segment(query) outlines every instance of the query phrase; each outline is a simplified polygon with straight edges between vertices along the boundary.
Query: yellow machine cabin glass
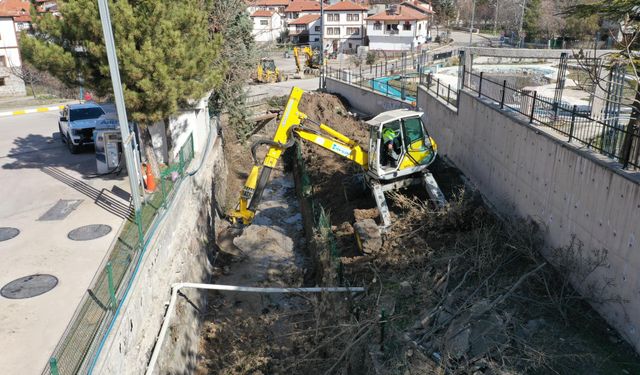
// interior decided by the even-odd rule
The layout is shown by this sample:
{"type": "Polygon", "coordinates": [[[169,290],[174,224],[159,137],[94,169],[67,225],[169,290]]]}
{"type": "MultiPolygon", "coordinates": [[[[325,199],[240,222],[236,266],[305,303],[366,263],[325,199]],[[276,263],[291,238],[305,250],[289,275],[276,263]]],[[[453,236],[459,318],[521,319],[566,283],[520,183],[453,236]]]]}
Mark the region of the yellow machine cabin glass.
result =
{"type": "Polygon", "coordinates": [[[406,148],[406,152],[400,164],[400,169],[409,168],[415,166],[429,164],[432,160],[434,155],[431,143],[428,135],[425,130],[419,117],[403,119],[403,127],[404,143],[406,148]]]}

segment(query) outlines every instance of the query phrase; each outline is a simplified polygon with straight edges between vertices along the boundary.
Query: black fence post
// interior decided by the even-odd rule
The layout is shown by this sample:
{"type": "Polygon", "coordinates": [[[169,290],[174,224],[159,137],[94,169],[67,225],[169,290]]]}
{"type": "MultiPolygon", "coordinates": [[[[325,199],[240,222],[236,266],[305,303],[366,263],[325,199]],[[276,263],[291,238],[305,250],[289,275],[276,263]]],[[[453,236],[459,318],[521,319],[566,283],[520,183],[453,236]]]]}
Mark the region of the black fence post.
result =
{"type": "Polygon", "coordinates": [[[501,104],[500,106],[502,110],[504,107],[505,95],[506,89],[506,85],[507,81],[505,80],[504,79],[503,83],[501,99],[501,104]]]}
{"type": "Polygon", "coordinates": [[[570,128],[569,133],[569,137],[568,142],[571,142],[573,138],[575,124],[575,120],[577,108],[577,105],[574,105],[572,109],[571,120],[570,128]]]}
{"type": "Polygon", "coordinates": [[[448,89],[447,96],[447,104],[449,104],[450,100],[450,93],[451,89],[450,88],[450,83],[447,88],[448,89]]]}
{"type": "Polygon", "coordinates": [[[480,72],[480,77],[478,93],[478,96],[480,99],[482,90],[483,76],[483,72],[480,72]]]}
{"type": "MultiPolygon", "coordinates": [[[[624,137],[622,146],[622,150],[620,160],[619,160],[622,165],[622,168],[625,169],[629,166],[630,161],[634,135],[638,135],[638,127],[636,126],[629,125],[624,133],[624,137]]],[[[631,118],[630,121],[634,121],[631,118]]]]}
{"type": "Polygon", "coordinates": [[[440,81],[438,77],[437,82],[436,96],[438,97],[440,96],[439,91],[440,85],[440,81]]]}
{"type": "Polygon", "coordinates": [[[534,115],[536,102],[537,96],[537,91],[534,91],[533,99],[532,102],[532,106],[530,116],[530,123],[533,123],[534,119],[534,115]]]}

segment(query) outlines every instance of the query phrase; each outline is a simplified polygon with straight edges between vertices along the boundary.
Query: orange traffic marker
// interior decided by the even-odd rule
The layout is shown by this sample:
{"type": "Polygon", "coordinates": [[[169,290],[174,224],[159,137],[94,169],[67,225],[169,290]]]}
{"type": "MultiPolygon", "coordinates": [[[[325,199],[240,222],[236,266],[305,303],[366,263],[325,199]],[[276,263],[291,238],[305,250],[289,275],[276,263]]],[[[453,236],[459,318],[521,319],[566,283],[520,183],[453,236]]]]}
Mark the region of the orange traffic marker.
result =
{"type": "Polygon", "coordinates": [[[145,163],[142,163],[142,166],[145,171],[144,176],[145,190],[148,192],[152,192],[156,190],[156,185],[152,170],[149,164],[145,163]]]}

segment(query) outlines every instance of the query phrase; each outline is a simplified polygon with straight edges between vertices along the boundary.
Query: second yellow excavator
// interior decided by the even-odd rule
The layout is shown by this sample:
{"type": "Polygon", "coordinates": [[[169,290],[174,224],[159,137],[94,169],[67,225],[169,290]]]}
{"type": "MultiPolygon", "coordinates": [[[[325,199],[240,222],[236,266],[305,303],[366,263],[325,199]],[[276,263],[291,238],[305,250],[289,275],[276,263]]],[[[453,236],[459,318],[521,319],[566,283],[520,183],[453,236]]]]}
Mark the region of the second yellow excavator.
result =
{"type": "Polygon", "coordinates": [[[391,216],[383,193],[417,184],[423,184],[431,200],[439,207],[446,205],[445,198],[428,168],[437,156],[437,144],[429,135],[422,121],[422,112],[405,109],[400,109],[383,112],[366,122],[369,128],[369,145],[361,145],[327,125],[317,123],[309,119],[307,115],[298,109],[304,91],[294,86],[291,92],[272,140],[260,140],[253,144],[252,149],[255,164],[246,181],[237,207],[229,215],[232,221],[247,225],[252,222],[264,189],[268,182],[272,169],[275,168],[285,149],[291,147],[296,140],[308,141],[339,155],[361,167],[367,184],[370,188],[380,213],[382,231],[391,225],[391,216]],[[262,163],[257,163],[256,150],[261,144],[269,147],[262,163]]]}
{"type": "Polygon", "coordinates": [[[320,54],[315,51],[309,46],[301,47],[294,47],[293,51],[294,57],[296,63],[297,73],[309,74],[317,76],[320,74],[321,63],[320,58],[320,54]],[[304,68],[300,60],[300,52],[305,55],[305,59],[304,68]]]}

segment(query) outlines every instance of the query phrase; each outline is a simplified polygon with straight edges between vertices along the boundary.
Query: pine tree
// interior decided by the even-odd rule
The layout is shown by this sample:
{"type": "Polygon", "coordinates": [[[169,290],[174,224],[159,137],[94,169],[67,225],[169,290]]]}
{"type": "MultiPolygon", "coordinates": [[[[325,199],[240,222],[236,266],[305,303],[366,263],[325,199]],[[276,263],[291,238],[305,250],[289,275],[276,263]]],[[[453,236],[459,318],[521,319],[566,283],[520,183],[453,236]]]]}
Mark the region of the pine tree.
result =
{"type": "MultiPolygon", "coordinates": [[[[146,145],[147,156],[155,167],[155,159],[150,148],[148,127],[158,122],[168,123],[167,119],[195,99],[199,99],[219,83],[223,72],[214,62],[220,51],[221,37],[209,31],[207,7],[215,0],[183,0],[179,1],[157,0],[121,0],[109,2],[122,83],[128,115],[139,125],[146,145]]],[[[20,49],[23,57],[38,68],[49,72],[70,86],[77,85],[82,79],[84,86],[102,96],[109,96],[112,89],[97,2],[93,0],[58,1],[61,17],[45,14],[35,19],[33,36],[20,38],[20,49]]]]}
{"type": "Polygon", "coordinates": [[[210,12],[209,20],[211,29],[222,36],[225,42],[215,64],[226,71],[223,78],[224,83],[214,94],[211,98],[211,108],[215,113],[227,112],[229,116],[229,125],[235,129],[240,138],[244,138],[248,134],[252,127],[248,120],[249,115],[246,105],[246,96],[244,87],[248,78],[256,68],[258,61],[256,53],[254,38],[252,34],[253,23],[246,11],[246,3],[242,0],[218,0],[213,3],[210,12]]]}

